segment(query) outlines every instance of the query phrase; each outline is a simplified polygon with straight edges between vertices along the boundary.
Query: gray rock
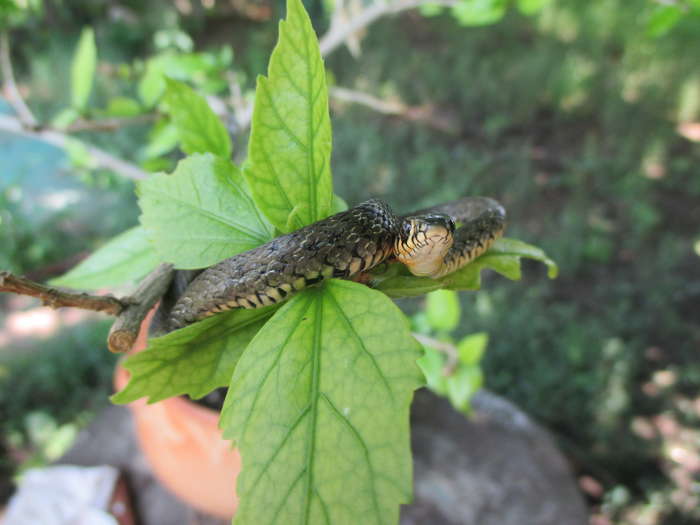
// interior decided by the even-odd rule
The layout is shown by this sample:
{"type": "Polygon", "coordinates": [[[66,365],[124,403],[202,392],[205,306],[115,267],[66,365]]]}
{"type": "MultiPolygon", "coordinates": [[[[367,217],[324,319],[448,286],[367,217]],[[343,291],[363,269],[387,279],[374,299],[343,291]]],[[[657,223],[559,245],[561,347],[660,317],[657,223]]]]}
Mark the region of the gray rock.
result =
{"type": "Polygon", "coordinates": [[[486,391],[479,392],[473,400],[474,416],[469,420],[453,409],[448,402],[423,389],[417,393],[412,409],[412,441],[414,460],[414,503],[402,507],[401,525],[585,525],[588,521],[586,508],[568,466],[547,432],[511,403],[486,391]]]}

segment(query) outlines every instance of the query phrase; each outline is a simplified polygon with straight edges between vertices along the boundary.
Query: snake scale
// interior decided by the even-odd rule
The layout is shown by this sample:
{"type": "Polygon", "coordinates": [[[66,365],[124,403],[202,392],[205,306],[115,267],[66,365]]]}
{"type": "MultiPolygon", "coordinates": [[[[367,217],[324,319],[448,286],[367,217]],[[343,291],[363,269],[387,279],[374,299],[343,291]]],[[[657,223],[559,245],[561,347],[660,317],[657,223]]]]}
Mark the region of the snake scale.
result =
{"type": "Polygon", "coordinates": [[[386,260],[395,259],[405,264],[414,275],[438,278],[457,270],[487,250],[505,229],[505,210],[497,201],[485,197],[469,197],[402,216],[395,215],[387,204],[377,199],[371,199],[352,208],[275,239],[258,247],[231,257],[203,271],[190,283],[171,311],[168,322],[169,329],[176,329],[230,308],[257,308],[282,301],[293,293],[328,278],[347,278],[368,270],[386,260]]]}

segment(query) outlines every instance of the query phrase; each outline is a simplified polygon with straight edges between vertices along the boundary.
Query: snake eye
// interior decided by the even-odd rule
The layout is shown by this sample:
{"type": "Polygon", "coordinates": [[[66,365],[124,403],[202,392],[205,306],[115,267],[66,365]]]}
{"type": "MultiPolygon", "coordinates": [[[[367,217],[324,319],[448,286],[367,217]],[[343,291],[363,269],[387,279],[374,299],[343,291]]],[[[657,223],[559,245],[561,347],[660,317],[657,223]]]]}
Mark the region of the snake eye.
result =
{"type": "Polygon", "coordinates": [[[402,233],[404,237],[408,237],[410,234],[412,229],[412,225],[409,221],[405,221],[402,226],[402,233]]]}

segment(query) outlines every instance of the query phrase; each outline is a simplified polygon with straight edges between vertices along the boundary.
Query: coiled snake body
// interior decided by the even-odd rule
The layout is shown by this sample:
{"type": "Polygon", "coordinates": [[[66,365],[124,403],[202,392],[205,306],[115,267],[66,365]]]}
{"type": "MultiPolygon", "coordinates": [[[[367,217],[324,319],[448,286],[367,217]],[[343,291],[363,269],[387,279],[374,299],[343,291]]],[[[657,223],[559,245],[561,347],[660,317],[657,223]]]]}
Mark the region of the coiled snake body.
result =
{"type": "Polygon", "coordinates": [[[374,199],[273,240],[252,250],[236,255],[205,270],[190,283],[171,311],[168,323],[170,329],[176,329],[219,312],[237,307],[256,308],[279,302],[294,292],[331,277],[346,278],[370,269],[384,261],[393,258],[407,265],[412,274],[437,278],[457,270],[487,250],[505,229],[505,209],[494,200],[484,197],[470,197],[413,213],[407,216],[396,216],[385,202],[374,199]]]}

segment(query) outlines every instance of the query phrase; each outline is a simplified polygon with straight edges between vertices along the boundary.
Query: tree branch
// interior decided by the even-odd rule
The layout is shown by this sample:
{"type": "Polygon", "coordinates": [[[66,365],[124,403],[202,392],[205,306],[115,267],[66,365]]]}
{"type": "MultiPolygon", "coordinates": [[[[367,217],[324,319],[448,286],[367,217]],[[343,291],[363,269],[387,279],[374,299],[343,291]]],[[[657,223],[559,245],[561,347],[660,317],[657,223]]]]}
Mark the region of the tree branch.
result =
{"type": "Polygon", "coordinates": [[[24,126],[30,128],[35,128],[39,123],[23,99],[16,84],[11,60],[9,39],[7,31],[0,32],[0,68],[4,80],[5,90],[8,97],[8,101],[15,111],[24,126]]]}
{"type": "Polygon", "coordinates": [[[134,293],[128,300],[129,304],[119,316],[111,327],[108,337],[108,347],[111,352],[122,353],[129,351],[136,340],[142,323],[147,314],[156,303],[164,295],[170,284],[174,275],[173,265],[164,263],[160,265],[145,278],[134,293]]]}
{"type": "Polygon", "coordinates": [[[459,0],[402,0],[388,1],[375,0],[375,2],[366,7],[357,14],[342,24],[337,23],[332,25],[328,32],[321,38],[320,43],[321,56],[325,56],[329,54],[342,44],[352,34],[370,25],[383,16],[390,15],[417,8],[425,4],[444,6],[449,7],[457,4],[459,0]]]}
{"type": "MultiPolygon", "coordinates": [[[[0,114],[0,130],[7,131],[17,134],[40,140],[63,149],[67,147],[70,141],[77,140],[64,133],[53,130],[32,130],[25,127],[19,119],[0,114]]],[[[140,180],[147,177],[148,173],[136,166],[112,155],[103,150],[80,141],[85,147],[91,157],[96,163],[98,167],[110,170],[122,176],[136,180],[140,180]]]]}
{"type": "Polygon", "coordinates": [[[141,324],[149,311],[165,293],[174,275],[173,265],[169,264],[161,264],[144,279],[133,294],[127,298],[119,299],[112,296],[96,296],[83,293],[71,293],[46,286],[22,277],[18,277],[6,271],[0,272],[0,292],[5,292],[34,297],[40,299],[44,305],[54,308],[71,307],[100,312],[117,317],[110,330],[107,341],[109,350],[116,353],[121,353],[130,350],[136,340],[141,324]]]}
{"type": "Polygon", "coordinates": [[[119,117],[91,120],[81,119],[61,129],[41,127],[42,130],[53,130],[57,132],[72,133],[86,131],[93,131],[97,132],[108,131],[113,131],[121,128],[125,126],[134,125],[152,122],[157,119],[160,115],[155,113],[146,113],[129,117],[119,117]]]}
{"type": "Polygon", "coordinates": [[[421,122],[437,130],[454,136],[460,132],[459,120],[452,114],[441,111],[431,104],[426,104],[419,106],[409,106],[398,100],[391,100],[381,99],[370,94],[337,86],[329,87],[329,95],[334,100],[362,105],[382,114],[393,115],[409,120],[421,122]]]}
{"type": "Polygon", "coordinates": [[[67,307],[72,307],[101,312],[115,316],[119,314],[127,307],[127,303],[112,296],[95,296],[83,293],[70,293],[42,285],[25,278],[16,276],[3,270],[0,274],[0,292],[6,292],[35,297],[41,300],[43,304],[52,308],[67,307]]]}

